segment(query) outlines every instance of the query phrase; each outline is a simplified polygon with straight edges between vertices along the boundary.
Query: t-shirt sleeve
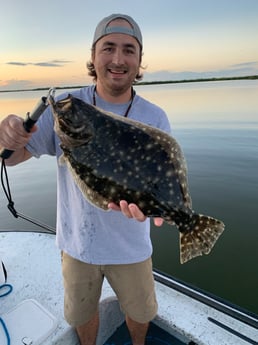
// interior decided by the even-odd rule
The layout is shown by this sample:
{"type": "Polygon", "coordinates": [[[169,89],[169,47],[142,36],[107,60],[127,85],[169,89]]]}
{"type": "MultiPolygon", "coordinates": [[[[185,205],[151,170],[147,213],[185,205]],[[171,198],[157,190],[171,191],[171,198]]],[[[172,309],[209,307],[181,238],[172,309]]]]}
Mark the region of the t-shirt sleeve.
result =
{"type": "Polygon", "coordinates": [[[171,135],[171,131],[172,132],[170,123],[166,114],[163,110],[160,110],[159,120],[158,124],[158,128],[166,132],[170,135],[171,135]]]}
{"type": "Polygon", "coordinates": [[[34,157],[38,158],[42,155],[46,154],[51,155],[56,155],[56,142],[57,138],[54,131],[53,126],[54,128],[54,122],[52,112],[50,107],[48,107],[41,116],[37,123],[37,130],[32,136],[29,142],[26,146],[26,148],[34,157]]]}

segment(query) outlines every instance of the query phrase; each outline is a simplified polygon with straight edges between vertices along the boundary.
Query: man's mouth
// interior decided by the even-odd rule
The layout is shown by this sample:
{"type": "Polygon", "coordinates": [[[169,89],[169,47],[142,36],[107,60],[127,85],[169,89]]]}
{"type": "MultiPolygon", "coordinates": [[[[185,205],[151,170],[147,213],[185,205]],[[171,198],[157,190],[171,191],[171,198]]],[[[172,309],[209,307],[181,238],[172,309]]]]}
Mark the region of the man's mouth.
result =
{"type": "Polygon", "coordinates": [[[126,74],[128,72],[126,70],[122,70],[108,69],[109,72],[113,74],[120,75],[126,74]]]}

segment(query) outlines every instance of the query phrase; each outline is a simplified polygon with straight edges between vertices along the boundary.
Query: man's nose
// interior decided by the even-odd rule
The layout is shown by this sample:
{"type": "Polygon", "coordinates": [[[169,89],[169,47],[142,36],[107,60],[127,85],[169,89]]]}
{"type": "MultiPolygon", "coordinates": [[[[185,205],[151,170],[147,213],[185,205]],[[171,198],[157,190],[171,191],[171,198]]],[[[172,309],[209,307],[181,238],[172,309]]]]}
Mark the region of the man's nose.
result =
{"type": "Polygon", "coordinates": [[[113,55],[112,62],[118,65],[119,65],[123,64],[124,60],[123,59],[123,54],[121,50],[120,49],[116,49],[113,55]]]}

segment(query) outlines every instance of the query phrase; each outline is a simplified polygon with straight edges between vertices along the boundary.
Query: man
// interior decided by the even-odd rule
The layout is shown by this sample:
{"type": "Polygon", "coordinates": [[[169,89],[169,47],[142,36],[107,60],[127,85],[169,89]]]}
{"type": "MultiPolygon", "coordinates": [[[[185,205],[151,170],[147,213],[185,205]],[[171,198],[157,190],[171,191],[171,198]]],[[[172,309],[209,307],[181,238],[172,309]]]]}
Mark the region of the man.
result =
{"type": "MultiPolygon", "coordinates": [[[[87,202],[75,184],[67,168],[58,164],[57,243],[62,253],[63,262],[62,264],[65,293],[64,311],[67,322],[75,327],[82,345],[95,345],[99,323],[98,306],[104,275],[114,290],[125,314],[126,322],[134,345],[144,345],[149,323],[155,316],[157,311],[151,260],[152,248],[150,237],[150,222],[135,204],[129,204],[123,199],[118,206],[110,201],[110,213],[98,209],[87,202]]],[[[113,14],[99,22],[93,38],[91,62],[87,64],[96,84],[73,92],[74,96],[105,110],[140,121],[170,132],[169,122],[164,112],[158,107],[138,96],[132,88],[133,82],[141,77],[140,72],[142,52],[142,34],[137,24],[129,15],[113,14]]],[[[0,146],[16,151],[6,162],[9,165],[14,165],[26,160],[33,156],[38,157],[43,154],[55,155],[59,157],[62,153],[59,144],[59,140],[53,129],[53,117],[48,107],[30,134],[24,131],[22,124],[22,119],[14,115],[9,116],[0,123],[0,146]]],[[[162,219],[158,218],[153,221],[158,226],[162,224],[162,219]]],[[[58,98],[65,98],[65,94],[58,98]]]]}

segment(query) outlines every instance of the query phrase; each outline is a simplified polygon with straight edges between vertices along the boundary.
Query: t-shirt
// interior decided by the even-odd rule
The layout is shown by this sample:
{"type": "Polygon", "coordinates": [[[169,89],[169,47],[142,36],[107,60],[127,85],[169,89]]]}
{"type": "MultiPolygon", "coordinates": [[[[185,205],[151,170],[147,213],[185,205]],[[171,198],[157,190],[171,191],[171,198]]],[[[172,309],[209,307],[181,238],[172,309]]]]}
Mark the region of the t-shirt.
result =
{"type": "MultiPolygon", "coordinates": [[[[152,246],[150,236],[150,218],[143,222],[128,218],[118,211],[105,211],[94,206],[87,201],[75,183],[71,174],[66,165],[62,165],[58,159],[62,153],[60,146],[60,141],[54,130],[53,126],[54,122],[52,112],[49,106],[37,122],[38,129],[32,136],[26,148],[30,151],[33,156],[38,157],[44,154],[55,155],[57,158],[57,216],[56,231],[57,229],[56,241],[59,248],[71,256],[81,261],[93,264],[126,264],[140,262],[150,257],[152,253],[152,246]]],[[[158,128],[169,133],[170,133],[170,125],[166,115],[162,109],[146,100],[136,94],[129,112],[128,117],[158,128]]],[[[124,115],[129,104],[112,104],[105,101],[96,95],[96,105],[106,111],[110,111],[119,115],[124,115]]],[[[93,99],[94,85],[71,92],[72,95],[88,103],[93,104],[93,99]]],[[[64,94],[56,98],[60,99],[65,98],[68,94],[64,94]]]]}

